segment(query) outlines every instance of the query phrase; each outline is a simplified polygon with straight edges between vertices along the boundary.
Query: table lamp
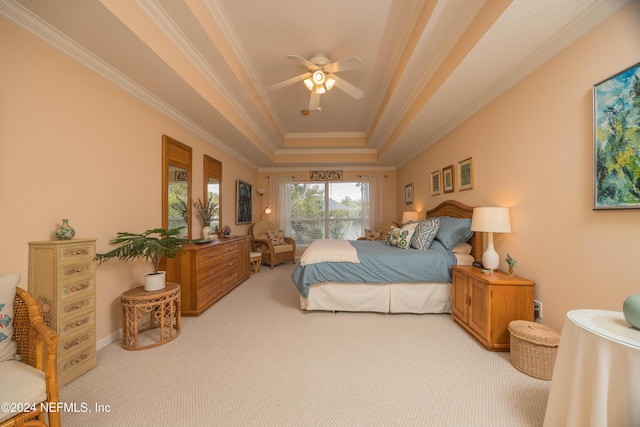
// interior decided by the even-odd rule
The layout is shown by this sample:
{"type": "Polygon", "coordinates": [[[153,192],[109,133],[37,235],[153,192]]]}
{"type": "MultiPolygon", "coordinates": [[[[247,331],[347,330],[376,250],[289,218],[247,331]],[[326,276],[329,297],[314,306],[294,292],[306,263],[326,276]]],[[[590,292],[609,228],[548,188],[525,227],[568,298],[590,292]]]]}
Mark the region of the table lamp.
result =
{"type": "Polygon", "coordinates": [[[475,232],[487,232],[488,236],[488,243],[487,248],[483,254],[482,260],[484,268],[492,270],[497,269],[499,265],[499,254],[494,250],[493,239],[493,232],[506,233],[511,233],[509,209],[502,207],[479,207],[474,209],[472,217],[471,230],[475,232]]]}
{"type": "Polygon", "coordinates": [[[405,224],[410,221],[418,221],[419,219],[419,213],[415,211],[404,211],[402,217],[402,224],[405,224]]]}

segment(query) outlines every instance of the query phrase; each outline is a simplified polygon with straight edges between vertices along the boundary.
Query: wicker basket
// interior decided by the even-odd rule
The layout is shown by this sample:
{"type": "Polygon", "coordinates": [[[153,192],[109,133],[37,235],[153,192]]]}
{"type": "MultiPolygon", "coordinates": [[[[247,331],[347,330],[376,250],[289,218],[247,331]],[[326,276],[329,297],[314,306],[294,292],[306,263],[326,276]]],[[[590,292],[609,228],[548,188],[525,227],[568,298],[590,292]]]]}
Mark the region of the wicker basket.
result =
{"type": "Polygon", "coordinates": [[[510,361],[515,368],[526,374],[539,379],[550,380],[552,376],[555,360],[560,339],[559,333],[550,327],[533,322],[520,320],[509,322],[508,328],[510,333],[510,361]]]}

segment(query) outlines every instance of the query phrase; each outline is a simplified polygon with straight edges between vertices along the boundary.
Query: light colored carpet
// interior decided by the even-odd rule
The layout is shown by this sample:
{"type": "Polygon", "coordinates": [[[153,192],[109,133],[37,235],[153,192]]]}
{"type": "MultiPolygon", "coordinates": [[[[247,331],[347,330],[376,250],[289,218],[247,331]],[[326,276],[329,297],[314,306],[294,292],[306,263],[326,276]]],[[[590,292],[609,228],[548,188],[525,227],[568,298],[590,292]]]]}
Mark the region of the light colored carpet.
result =
{"type": "Polygon", "coordinates": [[[116,342],[98,352],[98,366],[61,389],[61,400],[67,403],[85,404],[92,412],[63,411],[62,420],[64,427],[83,426],[296,426],[542,426],[550,382],[529,377],[511,366],[508,353],[492,353],[485,350],[447,315],[390,315],[367,313],[304,312],[299,309],[297,291],[289,278],[294,266],[285,264],[270,270],[267,265],[198,318],[183,318],[182,334],[173,342],[149,350],[126,351],[116,342]],[[109,406],[109,412],[95,412],[95,405],[109,406]]]}

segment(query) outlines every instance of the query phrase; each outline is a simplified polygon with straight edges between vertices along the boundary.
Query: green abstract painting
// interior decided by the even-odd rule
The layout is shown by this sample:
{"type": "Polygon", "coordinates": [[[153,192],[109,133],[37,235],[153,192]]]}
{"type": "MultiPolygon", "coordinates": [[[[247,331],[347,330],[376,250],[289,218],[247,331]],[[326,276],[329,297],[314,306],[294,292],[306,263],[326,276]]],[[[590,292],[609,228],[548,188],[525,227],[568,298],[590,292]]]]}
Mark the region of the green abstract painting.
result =
{"type": "Polygon", "coordinates": [[[595,127],[594,138],[594,209],[640,208],[640,64],[637,64],[594,86],[594,123],[595,127]]]}

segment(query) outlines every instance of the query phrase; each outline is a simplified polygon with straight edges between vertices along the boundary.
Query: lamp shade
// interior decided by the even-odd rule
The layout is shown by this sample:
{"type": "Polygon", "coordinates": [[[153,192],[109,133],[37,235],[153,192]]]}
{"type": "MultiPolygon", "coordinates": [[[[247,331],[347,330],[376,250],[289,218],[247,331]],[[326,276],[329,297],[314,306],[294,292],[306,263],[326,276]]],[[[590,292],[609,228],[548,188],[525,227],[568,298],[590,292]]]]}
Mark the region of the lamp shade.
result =
{"type": "Polygon", "coordinates": [[[472,231],[485,232],[511,233],[509,209],[504,207],[477,207],[479,208],[474,208],[472,217],[471,228],[472,231]]]}
{"type": "Polygon", "coordinates": [[[415,221],[419,220],[419,213],[414,211],[404,211],[402,217],[402,223],[404,224],[410,221],[415,221]]]}

